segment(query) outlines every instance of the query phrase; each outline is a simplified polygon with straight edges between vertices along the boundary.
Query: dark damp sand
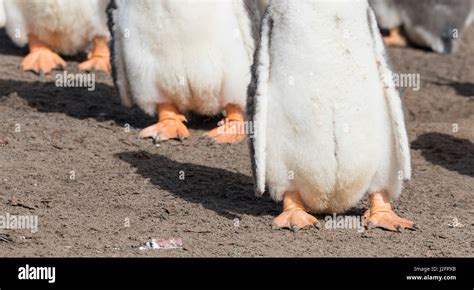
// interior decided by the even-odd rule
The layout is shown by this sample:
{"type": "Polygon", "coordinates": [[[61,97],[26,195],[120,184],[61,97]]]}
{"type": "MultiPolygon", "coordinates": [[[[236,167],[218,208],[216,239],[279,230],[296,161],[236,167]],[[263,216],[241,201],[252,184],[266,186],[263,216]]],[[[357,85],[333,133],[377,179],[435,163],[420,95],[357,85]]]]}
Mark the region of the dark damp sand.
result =
{"type": "MultiPolygon", "coordinates": [[[[377,229],[362,233],[349,229],[331,230],[327,229],[296,232],[272,230],[270,224],[282,207],[267,198],[254,198],[247,143],[234,146],[209,145],[199,137],[215,124],[215,120],[196,120],[191,123],[191,138],[182,143],[172,141],[155,148],[150,140],[137,140],[139,129],[151,124],[153,120],[137,109],[127,111],[122,108],[108,76],[98,75],[96,90],[56,88],[52,76],[43,78],[18,70],[24,51],[16,49],[1,30],[0,38],[0,139],[9,143],[0,147],[0,214],[39,215],[39,231],[33,234],[28,231],[1,231],[11,242],[0,242],[0,256],[305,256],[319,257],[324,256],[420,256],[424,257],[473,256],[474,150],[474,30],[469,30],[459,54],[444,56],[413,49],[391,49],[390,54],[398,72],[421,73],[422,86],[419,92],[405,90],[413,163],[413,179],[407,186],[400,199],[393,204],[397,213],[418,223],[421,228],[416,232],[393,233],[377,229]],[[142,251],[138,248],[151,238],[172,238],[182,238],[184,249],[142,251]],[[451,227],[454,218],[464,226],[451,227]],[[128,133],[123,127],[128,123],[132,128],[128,133]],[[185,180],[179,180],[180,171],[185,173],[185,180]],[[20,124],[21,132],[15,132],[15,124],[20,124]],[[240,222],[240,227],[234,227],[236,217],[240,222]],[[458,123],[458,133],[452,131],[458,123]],[[76,179],[70,180],[72,170],[76,179]]],[[[346,214],[362,216],[367,205],[366,199],[346,214]]],[[[79,58],[69,59],[69,72],[75,72],[79,58]]]]}

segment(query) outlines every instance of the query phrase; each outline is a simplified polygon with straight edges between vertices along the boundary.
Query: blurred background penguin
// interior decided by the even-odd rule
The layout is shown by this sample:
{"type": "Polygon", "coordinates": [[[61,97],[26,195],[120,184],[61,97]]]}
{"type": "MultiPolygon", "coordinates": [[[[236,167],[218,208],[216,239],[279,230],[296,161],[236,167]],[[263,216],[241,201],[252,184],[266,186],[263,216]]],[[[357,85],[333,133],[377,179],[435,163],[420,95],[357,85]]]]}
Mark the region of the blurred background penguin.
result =
{"type": "Polygon", "coordinates": [[[5,26],[6,22],[6,14],[4,6],[4,0],[0,0],[0,28],[3,28],[5,26]]]}
{"type": "Polygon", "coordinates": [[[83,0],[79,1],[59,0],[44,0],[40,1],[24,0],[0,0],[4,1],[7,19],[6,28],[8,34],[14,43],[21,47],[29,45],[29,53],[23,60],[21,65],[24,70],[29,71],[48,73],[57,68],[66,66],[66,62],[58,54],[73,55],[88,49],[92,43],[92,50],[88,55],[88,59],[80,64],[79,68],[86,71],[95,70],[109,72],[111,68],[108,42],[110,38],[107,23],[106,8],[109,0],[83,0]]]}
{"type": "Polygon", "coordinates": [[[406,0],[369,0],[370,4],[374,10],[380,27],[389,33],[384,39],[387,45],[403,47],[409,44],[430,49],[438,53],[454,53],[458,46],[463,33],[472,22],[474,2],[473,0],[424,0],[420,1],[406,0]]]}

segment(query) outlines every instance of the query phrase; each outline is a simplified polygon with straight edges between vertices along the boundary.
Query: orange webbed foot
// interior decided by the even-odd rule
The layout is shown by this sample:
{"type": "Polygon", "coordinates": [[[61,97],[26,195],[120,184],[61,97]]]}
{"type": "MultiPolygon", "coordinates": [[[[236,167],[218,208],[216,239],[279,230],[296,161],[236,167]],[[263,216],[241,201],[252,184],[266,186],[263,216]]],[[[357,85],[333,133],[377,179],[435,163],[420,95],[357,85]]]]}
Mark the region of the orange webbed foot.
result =
{"type": "Polygon", "coordinates": [[[93,51],[88,54],[88,60],[84,61],[79,65],[79,69],[83,71],[91,71],[93,70],[106,72],[107,73],[111,71],[110,56],[110,51],[108,45],[107,39],[104,37],[95,37],[93,43],[93,51]]]}
{"type": "Polygon", "coordinates": [[[289,211],[285,211],[275,218],[273,222],[273,228],[278,229],[289,229],[295,231],[295,232],[299,230],[308,228],[313,227],[319,228],[320,224],[318,220],[313,216],[309,214],[303,210],[293,210],[289,211]]]}
{"type": "Polygon", "coordinates": [[[152,138],[158,142],[165,141],[171,139],[177,139],[182,140],[189,137],[190,134],[187,128],[183,123],[186,122],[186,118],[182,115],[178,113],[176,107],[170,104],[162,104],[158,106],[159,122],[156,124],[142,130],[139,136],[141,138],[152,138]]]}
{"type": "Polygon", "coordinates": [[[146,128],[141,131],[139,137],[142,138],[152,138],[158,142],[165,141],[171,139],[177,139],[182,140],[189,137],[190,135],[188,130],[181,120],[174,120],[171,119],[167,120],[160,121],[156,124],[146,128]]]}
{"type": "Polygon", "coordinates": [[[375,193],[370,195],[370,208],[365,212],[364,217],[364,221],[365,225],[369,230],[376,227],[385,229],[391,231],[401,231],[404,229],[408,229],[415,230],[416,228],[415,223],[409,220],[401,218],[392,210],[389,201],[388,195],[385,193],[375,193]]]}
{"type": "Polygon", "coordinates": [[[408,44],[406,39],[404,36],[403,37],[399,28],[395,28],[390,30],[390,35],[385,37],[384,36],[384,41],[387,46],[402,47],[407,47],[408,44]]]}
{"type": "Polygon", "coordinates": [[[111,66],[110,62],[109,57],[103,56],[99,56],[89,55],[88,60],[87,60],[83,62],[79,65],[79,69],[83,71],[94,71],[92,70],[98,71],[102,71],[108,73],[111,71],[111,66]]]}
{"type": "Polygon", "coordinates": [[[244,118],[242,110],[238,106],[234,105],[227,105],[226,110],[226,115],[225,119],[218,123],[219,127],[212,130],[205,135],[215,143],[220,144],[233,144],[238,143],[244,140],[245,138],[244,118]]]}
{"type": "Polygon", "coordinates": [[[24,58],[21,64],[22,69],[26,71],[33,71],[36,73],[42,72],[46,74],[57,68],[63,68],[66,66],[66,62],[56,53],[51,50],[46,44],[42,42],[34,35],[29,35],[29,43],[30,51],[28,55],[24,58]]]}
{"type": "Polygon", "coordinates": [[[284,205],[284,211],[277,217],[273,221],[272,227],[275,229],[289,229],[295,231],[295,232],[301,229],[311,228],[314,227],[319,229],[321,227],[319,221],[313,216],[307,213],[304,207],[301,199],[299,193],[289,192],[285,193],[283,201],[284,205]]]}

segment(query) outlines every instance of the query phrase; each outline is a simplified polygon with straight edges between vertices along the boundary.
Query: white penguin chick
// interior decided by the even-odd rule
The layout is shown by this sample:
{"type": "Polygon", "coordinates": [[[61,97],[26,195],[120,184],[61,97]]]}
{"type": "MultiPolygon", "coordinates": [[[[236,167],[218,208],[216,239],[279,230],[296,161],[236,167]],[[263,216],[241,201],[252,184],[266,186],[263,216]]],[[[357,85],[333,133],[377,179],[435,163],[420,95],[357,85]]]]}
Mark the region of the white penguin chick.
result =
{"type": "Polygon", "coordinates": [[[391,34],[383,39],[388,45],[397,46],[406,46],[408,42],[406,38],[412,43],[418,46],[428,48],[439,53],[452,53],[456,51],[463,33],[473,20],[474,0],[426,0],[418,1],[406,0],[370,0],[369,2],[375,12],[379,24],[381,28],[389,30],[391,34]],[[402,26],[403,31],[399,30],[402,26]]]}
{"type": "Polygon", "coordinates": [[[7,32],[11,38],[17,45],[22,47],[28,43],[30,52],[21,63],[23,70],[30,70],[37,73],[41,72],[48,73],[57,67],[64,67],[67,63],[57,54],[72,55],[86,50],[92,42],[92,50],[88,56],[88,60],[80,64],[79,69],[84,70],[93,70],[110,71],[110,54],[108,46],[110,35],[107,25],[106,8],[109,0],[83,0],[79,1],[59,0],[43,0],[39,1],[23,0],[5,0],[7,16],[7,32]]]}
{"type": "Polygon", "coordinates": [[[251,137],[251,153],[257,194],[263,194],[267,185],[273,199],[277,201],[283,200],[284,212],[274,220],[274,227],[297,229],[319,224],[316,218],[308,213],[341,213],[356,204],[367,192],[370,197],[370,207],[365,216],[368,227],[380,227],[390,230],[415,227],[413,222],[398,217],[391,209],[390,200],[400,195],[403,179],[409,179],[411,175],[409,146],[401,101],[392,79],[382,77],[390,75],[383,40],[378,29],[375,17],[366,0],[302,0],[296,1],[272,0],[263,19],[260,43],[252,70],[253,76],[250,86],[247,111],[254,131],[251,137]]]}
{"type": "Polygon", "coordinates": [[[4,3],[4,0],[0,0],[0,28],[3,28],[5,26],[6,22],[6,15],[4,3]]]}
{"type": "Polygon", "coordinates": [[[110,23],[113,34],[113,75],[124,105],[131,106],[132,100],[148,114],[158,113],[158,123],[141,131],[140,138],[153,138],[156,142],[171,139],[183,139],[189,137],[189,132],[184,123],[186,119],[182,114],[190,111],[203,115],[216,115],[225,109],[226,115],[220,126],[207,134],[208,138],[217,143],[235,143],[244,139],[244,113],[246,98],[246,90],[251,78],[250,70],[258,34],[258,27],[261,16],[258,3],[254,0],[148,0],[134,1],[118,0],[110,4],[109,15],[110,23]]]}

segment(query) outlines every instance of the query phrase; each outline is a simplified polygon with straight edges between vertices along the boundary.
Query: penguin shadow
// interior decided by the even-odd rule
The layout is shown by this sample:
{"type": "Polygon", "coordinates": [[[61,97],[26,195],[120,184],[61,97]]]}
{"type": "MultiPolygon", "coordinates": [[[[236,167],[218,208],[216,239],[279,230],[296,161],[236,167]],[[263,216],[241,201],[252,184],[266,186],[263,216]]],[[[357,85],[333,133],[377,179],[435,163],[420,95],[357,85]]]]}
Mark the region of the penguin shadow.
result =
{"type": "MultiPolygon", "coordinates": [[[[94,119],[99,122],[113,121],[116,125],[121,126],[128,123],[131,127],[138,128],[144,128],[156,122],[156,117],[152,117],[144,113],[136,106],[129,109],[122,106],[120,98],[114,87],[100,82],[96,81],[94,90],[90,91],[85,87],[81,88],[59,87],[55,85],[55,73],[61,74],[63,72],[55,72],[45,80],[41,80],[40,76],[33,76],[37,80],[28,81],[24,81],[4,79],[0,79],[0,101],[11,94],[15,94],[19,97],[27,101],[28,105],[39,112],[50,113],[61,113],[82,120],[90,118],[94,119]]],[[[224,117],[221,114],[216,116],[210,117],[201,116],[191,113],[186,115],[188,120],[187,127],[191,129],[202,130],[208,131],[214,129],[219,121],[224,117]]],[[[24,73],[19,71],[19,74],[24,73]]]]}
{"type": "MultiPolygon", "coordinates": [[[[24,81],[0,79],[0,101],[2,95],[7,96],[13,93],[26,100],[30,106],[41,112],[52,112],[63,113],[67,115],[81,120],[89,118],[92,118],[100,122],[112,121],[121,126],[128,124],[133,127],[138,128],[144,128],[156,122],[156,118],[148,116],[135,106],[130,109],[124,108],[114,87],[100,82],[96,80],[94,90],[90,91],[86,88],[63,88],[55,86],[55,75],[63,73],[57,70],[48,76],[38,76],[31,72],[23,72],[20,68],[20,63],[18,63],[18,74],[23,78],[31,79],[31,81],[24,81]]],[[[222,120],[222,115],[218,115],[213,117],[205,117],[190,113],[186,116],[188,120],[188,128],[202,130],[211,130],[215,128],[218,121],[222,120]]],[[[28,54],[28,48],[19,48],[12,42],[6,33],[5,29],[0,29],[0,55],[24,57],[28,54]]],[[[73,56],[62,56],[67,63],[74,62],[80,63],[88,57],[84,52],[73,56]]],[[[67,67],[73,69],[67,72],[72,73],[77,73],[76,68],[67,67]]]]}
{"type": "Polygon", "coordinates": [[[457,94],[458,95],[466,97],[474,97],[474,83],[466,83],[450,82],[452,83],[447,83],[446,85],[451,87],[454,88],[457,94]]]}
{"type": "Polygon", "coordinates": [[[187,121],[186,125],[189,129],[210,131],[215,128],[216,128],[218,122],[222,120],[223,116],[223,114],[219,114],[211,117],[199,115],[191,112],[185,114],[187,121]]]}
{"type": "MultiPolygon", "coordinates": [[[[92,118],[100,122],[113,121],[118,124],[122,125],[126,123],[133,127],[141,128],[147,126],[156,120],[144,114],[137,108],[133,108],[127,112],[121,104],[120,99],[114,87],[98,81],[94,82],[94,90],[91,91],[86,88],[57,87],[55,83],[55,75],[63,72],[56,71],[47,76],[38,76],[30,72],[23,72],[20,68],[20,63],[18,63],[18,72],[11,72],[17,75],[22,79],[26,78],[30,81],[24,81],[4,79],[0,79],[0,98],[15,93],[21,98],[27,101],[28,105],[40,112],[51,113],[63,113],[69,116],[79,119],[85,119],[92,118]]],[[[28,48],[18,48],[10,39],[7,35],[5,29],[0,29],[0,55],[5,56],[13,56],[24,57],[28,52],[28,48]]],[[[86,54],[80,54],[70,57],[63,57],[68,62],[79,62],[86,59],[86,54]]],[[[70,71],[70,73],[75,73],[75,71],[70,71]]]]}
{"type": "Polygon", "coordinates": [[[455,90],[457,95],[465,97],[472,98],[474,97],[474,83],[461,82],[457,82],[448,80],[444,80],[442,81],[431,81],[432,84],[439,86],[445,86],[453,88],[455,90]]]}
{"type": "MultiPolygon", "coordinates": [[[[14,94],[27,101],[28,105],[40,112],[49,113],[62,113],[81,120],[92,118],[99,122],[113,121],[117,125],[122,126],[128,123],[131,127],[138,128],[144,128],[156,122],[156,118],[148,115],[144,113],[136,106],[129,109],[122,106],[121,101],[114,87],[100,82],[95,82],[95,88],[92,92],[85,88],[67,88],[57,87],[55,83],[54,73],[47,81],[40,81],[38,76],[38,81],[24,81],[0,79],[0,101],[4,97],[14,94]]],[[[187,113],[186,117],[188,121],[186,126],[190,129],[210,131],[216,127],[218,122],[223,118],[222,113],[212,117],[203,116],[192,113],[187,113]]]]}
{"type": "MultiPolygon", "coordinates": [[[[27,55],[29,51],[28,46],[21,48],[14,44],[11,40],[7,34],[5,29],[1,27],[0,32],[0,55],[14,56],[23,57],[27,55]]],[[[80,53],[73,56],[66,56],[60,55],[65,61],[70,62],[74,61],[75,62],[79,62],[83,61],[87,59],[87,53],[80,53]]]]}
{"type": "Polygon", "coordinates": [[[474,145],[470,140],[454,137],[446,134],[436,133],[427,133],[419,136],[416,140],[412,142],[412,149],[421,150],[421,154],[425,159],[433,164],[441,166],[451,171],[455,171],[463,175],[474,177],[474,145]]]}
{"type": "Polygon", "coordinates": [[[0,100],[12,94],[15,94],[26,101],[29,106],[35,109],[39,112],[50,113],[61,113],[82,120],[90,118],[94,119],[99,122],[113,121],[120,126],[124,124],[129,124],[133,127],[140,128],[146,127],[156,121],[155,119],[147,116],[136,107],[129,109],[125,109],[121,104],[120,98],[116,93],[114,87],[100,82],[95,82],[95,86],[94,90],[90,91],[86,87],[80,88],[72,88],[56,87],[54,74],[50,80],[44,81],[24,81],[0,79],[0,100]]]}
{"type": "Polygon", "coordinates": [[[26,48],[20,48],[13,43],[8,36],[4,28],[0,29],[0,55],[20,56],[24,56],[28,53],[28,49],[26,48]]]}
{"type": "Polygon", "coordinates": [[[233,172],[223,169],[189,163],[185,163],[179,162],[158,154],[152,154],[145,151],[136,151],[132,152],[124,152],[115,154],[115,157],[130,164],[140,176],[149,179],[152,184],[163,190],[170,192],[176,196],[194,204],[199,204],[206,208],[215,212],[220,215],[230,219],[236,218],[241,214],[246,214],[256,216],[278,214],[278,207],[268,196],[261,198],[254,196],[253,181],[251,177],[240,173],[233,172]]]}
{"type": "MultiPolygon", "coordinates": [[[[403,25],[398,28],[400,29],[400,33],[405,40],[406,42],[406,47],[389,46],[386,48],[391,49],[402,50],[411,49],[419,51],[422,51],[426,53],[430,53],[434,54],[436,53],[432,50],[426,47],[419,45],[411,40],[407,35],[407,33],[403,25]]],[[[380,34],[384,37],[389,37],[390,35],[390,31],[389,29],[379,28],[380,34]]]]}

